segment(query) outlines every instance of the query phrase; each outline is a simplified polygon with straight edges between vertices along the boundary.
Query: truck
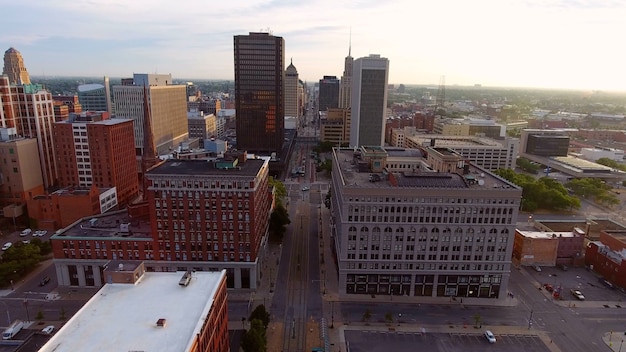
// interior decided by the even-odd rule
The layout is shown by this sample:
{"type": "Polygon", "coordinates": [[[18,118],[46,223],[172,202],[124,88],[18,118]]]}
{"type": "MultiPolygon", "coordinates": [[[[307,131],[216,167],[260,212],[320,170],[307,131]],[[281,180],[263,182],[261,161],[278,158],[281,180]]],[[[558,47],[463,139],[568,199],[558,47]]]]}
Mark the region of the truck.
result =
{"type": "Polygon", "coordinates": [[[3,332],[2,337],[3,340],[7,340],[11,339],[23,328],[24,324],[21,320],[16,320],[3,332]]]}

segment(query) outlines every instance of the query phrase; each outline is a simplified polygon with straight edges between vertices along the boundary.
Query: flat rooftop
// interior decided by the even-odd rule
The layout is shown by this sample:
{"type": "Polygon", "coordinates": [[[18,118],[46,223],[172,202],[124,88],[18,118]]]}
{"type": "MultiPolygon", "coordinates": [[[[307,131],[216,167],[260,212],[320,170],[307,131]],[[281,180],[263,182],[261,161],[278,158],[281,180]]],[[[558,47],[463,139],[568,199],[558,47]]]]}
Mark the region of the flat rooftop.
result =
{"type": "MultiPolygon", "coordinates": [[[[349,148],[338,149],[334,149],[336,159],[345,188],[387,188],[408,187],[412,188],[471,189],[482,189],[486,190],[501,189],[520,190],[517,186],[481,168],[469,163],[468,173],[464,174],[462,169],[457,173],[437,172],[431,169],[414,171],[410,169],[401,170],[390,170],[399,185],[395,187],[383,173],[376,173],[369,171],[359,171],[359,167],[354,161],[354,150],[349,148]],[[371,175],[378,175],[379,179],[375,182],[370,181],[371,175]]],[[[421,151],[415,149],[391,147],[384,147],[379,150],[374,148],[375,153],[388,151],[388,164],[401,164],[404,158],[406,163],[421,164],[428,168],[428,164],[421,151]]]]}
{"type": "Polygon", "coordinates": [[[212,162],[204,160],[182,160],[174,159],[168,160],[160,165],[149,171],[148,175],[207,175],[213,175],[222,177],[235,176],[256,176],[263,165],[267,162],[266,159],[260,158],[256,159],[249,159],[245,162],[237,164],[235,168],[225,169],[217,169],[212,162]]]}
{"type": "Polygon", "coordinates": [[[90,300],[38,351],[42,352],[72,352],[92,349],[102,351],[148,351],[153,352],[188,351],[193,340],[200,330],[214,300],[221,281],[225,276],[225,271],[220,272],[196,272],[192,274],[192,279],[188,286],[180,286],[179,281],[184,272],[146,272],[137,284],[107,284],[90,300]],[[156,323],[160,319],[166,319],[165,327],[157,327],[156,323]]]}
{"type": "Polygon", "coordinates": [[[97,238],[127,238],[152,240],[151,225],[150,227],[149,217],[135,218],[131,218],[128,214],[127,210],[121,210],[115,212],[107,213],[103,215],[83,218],[66,228],[58,231],[52,237],[52,239],[60,239],[69,238],[73,239],[80,238],[90,239],[97,238]]]}
{"type": "Polygon", "coordinates": [[[581,231],[577,233],[576,231],[563,232],[539,231],[526,231],[517,229],[517,232],[523,236],[528,238],[539,239],[550,239],[562,237],[569,237],[584,236],[584,232],[581,231]]]}

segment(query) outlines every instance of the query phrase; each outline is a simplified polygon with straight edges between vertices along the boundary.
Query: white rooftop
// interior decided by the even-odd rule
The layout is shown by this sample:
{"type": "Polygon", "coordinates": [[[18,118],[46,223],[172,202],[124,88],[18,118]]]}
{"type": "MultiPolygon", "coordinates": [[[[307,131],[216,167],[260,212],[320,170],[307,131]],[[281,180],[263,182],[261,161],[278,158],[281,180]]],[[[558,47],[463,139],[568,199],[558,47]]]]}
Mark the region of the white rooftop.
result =
{"type": "Polygon", "coordinates": [[[146,272],[136,284],[107,284],[60,329],[39,351],[69,352],[90,350],[109,351],[188,351],[194,338],[198,333],[213,303],[214,298],[225,271],[220,272],[195,272],[189,286],[180,286],[179,281],[185,272],[146,272]],[[156,321],[161,318],[166,319],[166,327],[156,327],[156,321]]]}

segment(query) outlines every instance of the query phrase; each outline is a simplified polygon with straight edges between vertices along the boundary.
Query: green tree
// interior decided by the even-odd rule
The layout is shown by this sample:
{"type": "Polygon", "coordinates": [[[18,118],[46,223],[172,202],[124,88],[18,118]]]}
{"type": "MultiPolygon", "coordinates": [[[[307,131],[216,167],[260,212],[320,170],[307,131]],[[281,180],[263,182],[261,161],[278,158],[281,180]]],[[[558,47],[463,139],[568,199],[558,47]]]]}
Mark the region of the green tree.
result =
{"type": "Polygon", "coordinates": [[[265,329],[269,325],[270,319],[270,315],[267,311],[264,305],[258,305],[251,314],[249,318],[249,321],[258,320],[262,322],[265,329]]]}
{"type": "Polygon", "coordinates": [[[267,346],[266,330],[264,326],[263,327],[263,322],[257,319],[251,320],[251,327],[243,336],[241,342],[241,348],[246,352],[266,352],[267,346]]]}
{"type": "Polygon", "coordinates": [[[386,322],[390,323],[393,322],[393,317],[392,313],[388,312],[385,314],[385,318],[386,322]]]}
{"type": "Polygon", "coordinates": [[[283,237],[286,230],[286,225],[291,223],[289,216],[285,207],[281,203],[277,203],[270,217],[269,222],[269,232],[270,240],[274,243],[278,243],[282,242],[283,237]]]}
{"type": "Polygon", "coordinates": [[[480,324],[481,325],[482,325],[481,322],[481,315],[478,313],[474,315],[475,327],[478,328],[480,324]]]}
{"type": "Polygon", "coordinates": [[[269,177],[269,184],[274,188],[276,197],[282,200],[286,195],[287,197],[287,192],[286,188],[282,182],[272,177],[269,177]]]}

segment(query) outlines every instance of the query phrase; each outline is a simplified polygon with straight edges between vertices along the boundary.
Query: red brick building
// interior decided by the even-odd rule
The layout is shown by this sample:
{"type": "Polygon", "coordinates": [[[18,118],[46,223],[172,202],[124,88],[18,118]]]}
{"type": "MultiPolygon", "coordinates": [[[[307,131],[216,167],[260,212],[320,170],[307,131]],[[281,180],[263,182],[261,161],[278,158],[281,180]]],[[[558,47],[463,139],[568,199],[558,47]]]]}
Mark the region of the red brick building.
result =
{"type": "Polygon", "coordinates": [[[94,186],[87,188],[70,188],[62,189],[46,195],[35,196],[27,201],[29,218],[36,220],[38,229],[55,230],[69,226],[73,223],[81,218],[100,214],[105,212],[111,208],[117,206],[117,202],[114,188],[106,189],[101,189],[94,186]]]}
{"type": "Polygon", "coordinates": [[[222,159],[209,162],[201,160],[169,160],[153,168],[147,173],[148,187],[147,199],[149,208],[148,216],[142,216],[140,209],[131,205],[128,210],[87,218],[53,236],[51,240],[60,286],[101,286],[104,282],[100,273],[108,260],[144,260],[147,271],[171,271],[182,270],[213,271],[226,270],[228,288],[255,288],[260,274],[259,252],[266,239],[273,197],[268,183],[269,163],[268,159],[247,159],[244,154],[237,158],[222,159]]]}
{"type": "Polygon", "coordinates": [[[594,241],[589,243],[585,254],[585,264],[591,268],[597,273],[615,285],[622,288],[626,288],[626,231],[622,230],[606,230],[600,232],[599,241],[594,241]]]}
{"type": "Polygon", "coordinates": [[[124,119],[110,119],[107,112],[86,112],[79,114],[70,114],[70,120],[54,123],[54,138],[57,149],[57,164],[59,168],[59,182],[62,187],[89,187],[93,185],[106,188],[115,187],[120,207],[127,205],[137,197],[139,191],[137,161],[135,155],[135,147],[133,121],[124,119]]]}

